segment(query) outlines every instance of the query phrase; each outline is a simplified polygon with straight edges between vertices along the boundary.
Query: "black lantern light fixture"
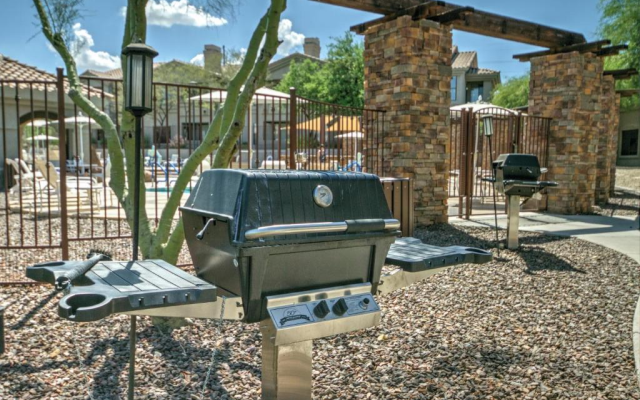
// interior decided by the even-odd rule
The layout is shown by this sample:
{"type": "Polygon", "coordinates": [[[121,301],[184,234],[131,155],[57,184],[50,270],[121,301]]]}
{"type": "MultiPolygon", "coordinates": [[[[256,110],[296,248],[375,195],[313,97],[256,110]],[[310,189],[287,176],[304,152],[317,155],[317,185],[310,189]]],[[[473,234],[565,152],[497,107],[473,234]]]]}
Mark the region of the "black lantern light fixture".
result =
{"type": "Polygon", "coordinates": [[[121,54],[126,57],[125,96],[125,109],[137,117],[141,117],[152,111],[152,103],[153,59],[159,54],[156,50],[149,46],[143,43],[132,43],[125,47],[121,54]]]}
{"type": "MultiPolygon", "coordinates": [[[[125,87],[124,94],[125,110],[131,112],[135,117],[134,147],[135,151],[135,173],[136,178],[134,182],[134,204],[132,235],[132,260],[136,261],[138,257],[140,203],[141,169],[141,151],[142,119],[144,115],[152,111],[153,77],[153,60],[158,54],[156,50],[146,44],[139,42],[130,44],[123,49],[122,54],[126,59],[126,72],[124,83],[125,87]]],[[[136,331],[136,316],[131,316],[130,337],[130,354],[129,377],[128,399],[132,400],[134,396],[135,353],[136,331]]]]}

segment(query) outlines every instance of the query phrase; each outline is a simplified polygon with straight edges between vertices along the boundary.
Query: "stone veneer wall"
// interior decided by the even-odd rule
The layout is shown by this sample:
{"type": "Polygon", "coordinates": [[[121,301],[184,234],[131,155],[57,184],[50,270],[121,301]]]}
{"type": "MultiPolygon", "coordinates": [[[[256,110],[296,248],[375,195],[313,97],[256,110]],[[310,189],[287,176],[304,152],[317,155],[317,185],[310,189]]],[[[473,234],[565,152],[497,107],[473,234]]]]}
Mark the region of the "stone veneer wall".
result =
{"type": "Polygon", "coordinates": [[[614,194],[616,179],[616,165],[618,153],[619,130],[620,126],[620,102],[621,98],[620,94],[615,93],[615,85],[613,88],[614,92],[613,103],[612,101],[610,112],[610,120],[611,122],[609,127],[610,131],[609,133],[611,140],[609,144],[610,170],[610,183],[609,192],[610,196],[614,194]]]}
{"type": "Polygon", "coordinates": [[[567,214],[586,213],[592,212],[595,201],[597,154],[600,131],[603,60],[590,53],[584,54],[572,52],[533,58],[531,62],[531,73],[529,103],[529,112],[534,115],[552,118],[549,140],[549,155],[547,179],[557,181],[560,187],[548,189],[548,211],[567,214]]]}
{"type": "Polygon", "coordinates": [[[451,61],[452,33],[449,27],[427,20],[413,21],[408,15],[370,28],[365,35],[365,107],[386,110],[383,144],[379,144],[383,151],[384,159],[383,163],[385,176],[411,178],[414,183],[414,215],[416,225],[428,225],[447,221],[447,211],[450,141],[449,137],[451,61]]]}
{"type": "Polygon", "coordinates": [[[606,203],[609,199],[611,188],[612,171],[614,173],[613,178],[615,181],[615,169],[617,142],[619,119],[619,110],[616,109],[617,95],[615,92],[615,79],[611,76],[603,76],[603,81],[601,103],[601,107],[600,134],[597,153],[597,162],[596,185],[595,200],[596,204],[601,204],[606,203]]]}

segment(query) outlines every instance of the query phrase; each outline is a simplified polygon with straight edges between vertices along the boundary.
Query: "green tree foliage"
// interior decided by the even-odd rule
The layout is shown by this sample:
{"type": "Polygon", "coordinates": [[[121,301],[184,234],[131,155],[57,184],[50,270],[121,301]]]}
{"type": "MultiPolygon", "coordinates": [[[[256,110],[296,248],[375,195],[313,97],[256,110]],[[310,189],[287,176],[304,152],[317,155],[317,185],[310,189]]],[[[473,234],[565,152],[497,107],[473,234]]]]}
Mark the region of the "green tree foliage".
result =
{"type": "MultiPolygon", "coordinates": [[[[635,68],[640,70],[640,1],[636,0],[600,0],[599,7],[602,14],[600,21],[599,33],[601,37],[611,40],[613,45],[626,44],[629,46],[627,51],[623,52],[619,55],[606,58],[605,63],[605,68],[610,70],[615,69],[635,68]]],[[[632,88],[640,88],[640,80],[638,75],[631,79],[617,82],[617,89],[632,88]]],[[[623,110],[640,106],[640,100],[637,95],[630,98],[626,98],[622,100],[621,106],[623,110]]]]}
{"type": "Polygon", "coordinates": [[[526,74],[521,76],[509,78],[506,82],[495,87],[492,94],[492,103],[499,106],[507,108],[514,108],[528,105],[530,74],[526,74]]]}
{"type": "Polygon", "coordinates": [[[336,38],[329,45],[328,57],[325,63],[320,65],[309,60],[299,63],[292,63],[290,70],[276,88],[281,91],[287,91],[291,87],[295,87],[298,95],[316,100],[353,107],[364,107],[364,63],[363,56],[364,46],[352,33],[348,32],[344,36],[336,38]]]}

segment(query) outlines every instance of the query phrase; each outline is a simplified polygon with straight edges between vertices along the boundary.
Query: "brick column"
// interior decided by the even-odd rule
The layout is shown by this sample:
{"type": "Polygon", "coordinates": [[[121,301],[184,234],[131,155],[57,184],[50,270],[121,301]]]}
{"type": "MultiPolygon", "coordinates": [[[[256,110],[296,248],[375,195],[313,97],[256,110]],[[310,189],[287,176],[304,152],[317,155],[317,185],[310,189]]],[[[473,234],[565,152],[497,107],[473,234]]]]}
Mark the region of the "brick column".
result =
{"type": "MultiPolygon", "coordinates": [[[[613,134],[617,135],[617,132],[613,132],[612,125],[616,116],[611,114],[616,95],[615,82],[612,76],[602,76],[602,96],[600,100],[601,109],[600,112],[600,120],[598,126],[600,133],[598,139],[596,181],[596,196],[595,200],[596,204],[603,204],[609,201],[609,188],[611,185],[611,143],[613,134]]],[[[615,164],[615,157],[613,161],[615,164]]]]}
{"type": "Polygon", "coordinates": [[[414,21],[408,16],[369,28],[365,36],[365,107],[386,110],[383,142],[379,144],[384,156],[384,174],[388,176],[412,178],[414,185],[415,223],[420,226],[447,221],[447,210],[450,142],[449,133],[451,62],[452,35],[449,27],[427,20],[414,21]]]}
{"type": "Polygon", "coordinates": [[[529,101],[529,112],[534,115],[552,118],[549,140],[548,179],[559,182],[559,187],[548,189],[548,211],[566,214],[588,213],[592,211],[595,200],[597,157],[598,142],[600,135],[601,105],[603,64],[602,59],[590,53],[583,54],[573,52],[539,57],[531,59],[531,75],[529,101]]]}
{"type": "Polygon", "coordinates": [[[618,153],[618,147],[620,123],[620,103],[621,97],[619,93],[615,93],[615,86],[613,87],[614,93],[613,100],[610,105],[611,107],[609,112],[610,118],[609,134],[610,136],[609,148],[610,168],[610,179],[609,196],[613,195],[615,189],[616,175],[616,164],[618,153]]]}

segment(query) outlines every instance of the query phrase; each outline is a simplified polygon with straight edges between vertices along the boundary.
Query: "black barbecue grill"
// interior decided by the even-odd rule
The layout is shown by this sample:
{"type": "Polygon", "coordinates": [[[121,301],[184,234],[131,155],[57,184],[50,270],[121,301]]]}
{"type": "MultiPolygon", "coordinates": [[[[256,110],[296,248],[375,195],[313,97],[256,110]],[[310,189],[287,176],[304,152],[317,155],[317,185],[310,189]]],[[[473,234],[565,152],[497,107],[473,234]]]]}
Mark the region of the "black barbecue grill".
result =
{"type": "MultiPolygon", "coordinates": [[[[110,313],[155,316],[228,319],[259,323],[262,334],[262,399],[311,399],[312,340],[370,327],[380,324],[381,311],[374,297],[422,280],[451,266],[464,263],[483,263],[491,260],[491,253],[478,249],[455,246],[445,248],[423,244],[420,240],[411,238],[398,239],[400,223],[392,218],[378,177],[362,173],[338,172],[239,170],[211,170],[202,174],[185,205],[181,209],[186,239],[198,277],[187,277],[178,268],[156,260],[147,260],[134,263],[102,262],[84,276],[73,280],[68,294],[60,302],[59,315],[77,321],[99,319],[110,313]],[[381,271],[384,263],[398,266],[395,271],[382,275],[381,271]]],[[[52,283],[62,274],[73,267],[72,263],[56,262],[29,267],[27,274],[35,279],[52,283]]]]}
{"type": "Polygon", "coordinates": [[[247,322],[258,322],[268,317],[265,300],[267,296],[353,284],[369,283],[376,289],[387,252],[399,233],[399,222],[392,219],[379,179],[375,175],[328,172],[294,171],[211,170],[203,173],[182,210],[186,238],[198,277],[216,285],[221,292],[242,297],[247,322]]]}
{"type": "Polygon", "coordinates": [[[497,192],[506,196],[508,213],[507,242],[508,249],[518,249],[518,232],[520,204],[521,197],[527,200],[548,187],[553,187],[557,186],[557,182],[549,181],[539,181],[540,176],[547,171],[540,166],[537,156],[528,154],[501,154],[492,164],[495,178],[486,179],[494,184],[494,188],[497,192]]]}

